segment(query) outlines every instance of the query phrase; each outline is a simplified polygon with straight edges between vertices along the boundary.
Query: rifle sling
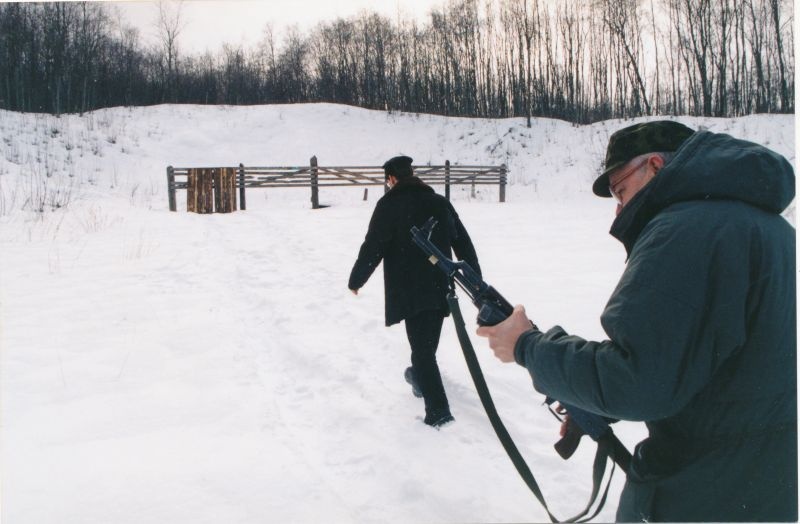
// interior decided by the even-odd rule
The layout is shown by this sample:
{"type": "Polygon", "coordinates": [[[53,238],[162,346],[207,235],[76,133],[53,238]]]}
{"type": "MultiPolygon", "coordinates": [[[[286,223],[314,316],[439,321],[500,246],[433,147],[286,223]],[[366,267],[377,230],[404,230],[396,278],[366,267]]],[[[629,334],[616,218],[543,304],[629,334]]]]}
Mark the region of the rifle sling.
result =
{"type": "Polygon", "coordinates": [[[598,446],[594,461],[592,478],[593,486],[589,502],[580,513],[569,519],[560,521],[551,513],[535,478],[504,425],[496,410],[466,328],[455,291],[451,288],[447,298],[453,318],[458,338],[471,376],[482,404],[496,434],[510,459],[525,483],[544,508],[552,522],[587,522],[595,517],[602,509],[606,501],[616,463],[612,461],[612,468],[607,485],[596,509],[590,516],[586,517],[599,494],[608,458],[614,459],[615,449],[613,442],[603,438],[598,441],[598,446]]]}

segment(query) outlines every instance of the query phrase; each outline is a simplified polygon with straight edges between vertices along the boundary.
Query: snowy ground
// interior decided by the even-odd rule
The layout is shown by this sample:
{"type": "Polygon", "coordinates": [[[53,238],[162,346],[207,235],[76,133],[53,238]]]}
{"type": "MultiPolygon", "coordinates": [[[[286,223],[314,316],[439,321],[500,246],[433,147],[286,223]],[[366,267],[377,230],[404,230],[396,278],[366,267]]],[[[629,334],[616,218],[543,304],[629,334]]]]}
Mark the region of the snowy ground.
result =
{"type": "MultiPolygon", "coordinates": [[[[540,119],[529,130],[522,119],[484,120],[393,114],[323,104],[301,106],[120,108],[61,118],[0,112],[0,337],[2,385],[2,522],[7,523],[487,522],[546,521],[547,517],[519,478],[492,432],[472,385],[451,324],[446,322],[438,354],[456,423],[437,431],[422,424],[423,408],[401,377],[409,356],[403,327],[384,328],[380,270],[356,298],[345,285],[380,188],[372,188],[365,203],[361,191],[321,189],[321,201],[332,207],[312,211],[306,190],[250,190],[247,211],[224,215],[185,214],[185,193],[179,192],[179,213],[167,212],[165,166],[238,165],[303,165],[315,154],[321,165],[375,165],[400,152],[414,157],[416,163],[508,164],[512,176],[506,204],[497,204],[497,188],[485,187],[472,199],[468,190],[453,191],[453,200],[476,245],[486,278],[513,302],[523,304],[541,327],[557,324],[588,338],[604,337],[597,318],[624,265],[623,248],[607,234],[614,205],[591,196],[589,188],[610,133],[629,122],[612,121],[584,127],[540,119]]],[[[593,445],[584,444],[575,459],[564,463],[551,449],[559,429],[521,368],[494,361],[483,339],[474,339],[496,406],[559,517],[577,513],[588,496],[593,445]]],[[[686,123],[760,142],[795,160],[793,116],[754,116],[734,120],[680,119],[686,123]]],[[[615,430],[630,448],[644,435],[642,425],[622,423],[615,430]]],[[[612,520],[623,478],[617,475],[600,521],[612,520]]]]}

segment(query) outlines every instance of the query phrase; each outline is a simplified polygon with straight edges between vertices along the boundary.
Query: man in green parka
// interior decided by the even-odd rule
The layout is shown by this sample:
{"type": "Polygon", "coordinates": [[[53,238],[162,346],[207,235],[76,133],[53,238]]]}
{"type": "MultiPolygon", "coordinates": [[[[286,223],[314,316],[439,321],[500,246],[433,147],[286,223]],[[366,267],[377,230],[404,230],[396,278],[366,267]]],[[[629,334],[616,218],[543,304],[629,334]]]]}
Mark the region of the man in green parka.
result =
{"type": "Polygon", "coordinates": [[[478,329],[500,360],[526,366],[537,391],[576,407],[608,417],[646,423],[650,435],[636,446],[617,512],[618,521],[798,521],[797,505],[796,296],[795,229],[780,215],[795,197],[795,175],[787,159],[764,147],[726,135],[693,130],[673,121],[655,121],[627,127],[616,132],[609,141],[604,170],[593,185],[594,194],[618,199],[617,216],[610,231],[628,251],[627,266],[600,319],[609,340],[589,341],[567,333],[558,325],[545,333],[533,328],[520,305],[504,323],[478,329]]]}

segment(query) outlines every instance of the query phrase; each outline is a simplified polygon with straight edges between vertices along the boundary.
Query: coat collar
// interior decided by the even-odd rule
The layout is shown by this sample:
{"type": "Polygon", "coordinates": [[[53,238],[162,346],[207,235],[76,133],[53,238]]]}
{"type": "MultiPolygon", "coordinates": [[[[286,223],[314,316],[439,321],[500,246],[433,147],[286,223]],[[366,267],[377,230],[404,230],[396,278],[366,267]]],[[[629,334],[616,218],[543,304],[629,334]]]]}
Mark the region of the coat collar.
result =
{"type": "Polygon", "coordinates": [[[434,190],[419,178],[414,176],[399,179],[397,183],[387,192],[385,196],[396,195],[411,190],[421,190],[429,192],[434,192],[434,190]]]}
{"type": "Polygon", "coordinates": [[[627,255],[630,256],[634,245],[639,235],[650,220],[658,213],[659,209],[655,208],[651,203],[651,194],[653,190],[653,184],[646,184],[623,209],[613,222],[609,233],[624,245],[627,255]]]}

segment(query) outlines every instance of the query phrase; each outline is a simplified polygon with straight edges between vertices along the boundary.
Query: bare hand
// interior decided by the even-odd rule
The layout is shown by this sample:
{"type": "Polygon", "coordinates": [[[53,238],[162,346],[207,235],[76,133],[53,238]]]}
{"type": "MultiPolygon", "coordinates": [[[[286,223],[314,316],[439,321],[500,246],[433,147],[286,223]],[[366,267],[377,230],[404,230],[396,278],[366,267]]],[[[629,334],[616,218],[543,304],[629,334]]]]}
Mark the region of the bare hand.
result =
{"type": "Polygon", "coordinates": [[[358,291],[360,290],[356,289],[351,289],[350,291],[355,295],[357,296],[358,295],[358,291]]]}
{"type": "Polygon", "coordinates": [[[517,305],[514,309],[513,313],[504,321],[494,326],[481,326],[476,330],[477,335],[488,338],[490,348],[494,351],[495,355],[500,361],[508,363],[514,361],[514,349],[517,341],[522,334],[531,329],[532,324],[526,315],[524,306],[517,305]]]}

